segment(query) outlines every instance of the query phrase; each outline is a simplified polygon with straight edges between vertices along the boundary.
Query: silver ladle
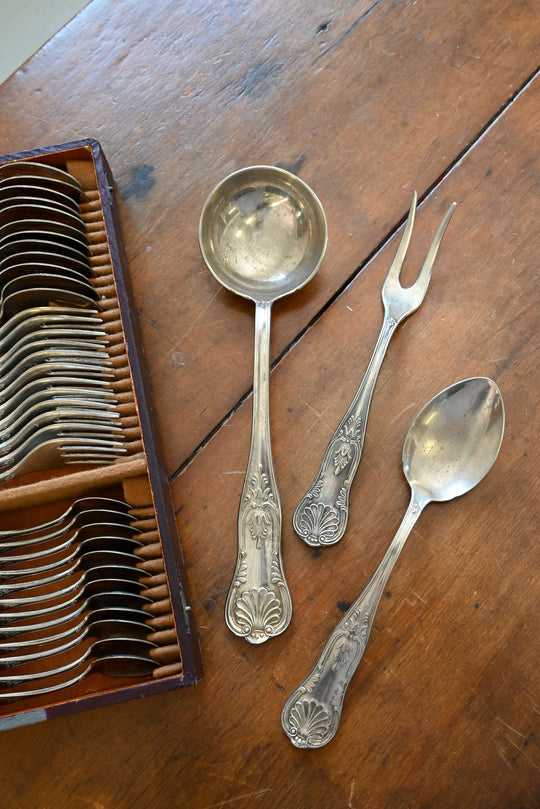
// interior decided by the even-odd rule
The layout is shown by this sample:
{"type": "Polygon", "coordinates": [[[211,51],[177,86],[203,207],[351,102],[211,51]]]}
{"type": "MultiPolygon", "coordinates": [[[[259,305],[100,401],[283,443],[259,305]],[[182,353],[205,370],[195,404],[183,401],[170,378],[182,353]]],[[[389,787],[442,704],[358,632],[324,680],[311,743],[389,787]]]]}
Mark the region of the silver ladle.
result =
{"type": "Polygon", "coordinates": [[[365,650],[379,601],[401,549],[424,507],[431,501],[446,501],[468,492],[487,474],[497,457],[504,430],[504,410],[501,392],[491,379],[476,377],[459,382],[445,389],[427,403],[414,420],[405,439],[403,451],[403,470],[411,488],[411,499],[400,526],[371,580],[334,629],[312,671],[287,700],[282,711],[282,727],[294,745],[301,748],[316,748],[328,744],[338,729],[345,692],[365,650]]]}
{"type": "Polygon", "coordinates": [[[254,166],[233,173],[216,186],[205,202],[199,224],[199,239],[202,255],[210,271],[224,287],[255,302],[255,333],[252,432],[250,452],[238,514],[238,552],[235,572],[226,603],[226,622],[233,633],[257,645],[284,631],[290,622],[292,610],[291,599],[284,575],[281,554],[281,510],[271,454],[269,411],[270,337],[270,314],[273,301],[298,290],[314,276],[324,256],[327,240],[327,227],[324,212],[318,199],[305,183],[285,170],[267,166],[254,166]]]}

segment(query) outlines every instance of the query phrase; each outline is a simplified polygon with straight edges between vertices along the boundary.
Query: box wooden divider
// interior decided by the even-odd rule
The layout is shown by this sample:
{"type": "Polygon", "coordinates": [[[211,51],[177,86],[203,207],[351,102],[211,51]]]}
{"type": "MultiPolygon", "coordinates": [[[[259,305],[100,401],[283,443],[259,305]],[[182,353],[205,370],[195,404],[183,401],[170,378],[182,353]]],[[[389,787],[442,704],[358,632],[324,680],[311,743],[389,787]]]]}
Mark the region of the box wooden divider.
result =
{"type": "MultiPolygon", "coordinates": [[[[74,685],[40,696],[0,701],[0,728],[15,726],[194,684],[202,675],[202,664],[195,623],[190,604],[177,526],[152,405],[152,397],[136,321],[112,175],[99,143],[91,139],[1,156],[0,165],[16,160],[44,163],[66,170],[82,184],[86,197],[79,206],[90,243],[90,262],[94,271],[92,282],[99,293],[100,315],[110,341],[107,351],[113,362],[115,377],[112,387],[117,396],[127,453],[110,464],[89,466],[66,466],[23,475],[0,485],[0,529],[24,527],[43,522],[63,513],[76,498],[96,495],[124,499],[132,506],[133,527],[141,532],[137,537],[143,544],[139,550],[142,592],[152,599],[148,609],[149,638],[157,645],[152,655],[158,664],[151,675],[121,678],[93,672],[74,685]]],[[[47,658],[42,668],[53,668],[74,657],[73,651],[47,658]]],[[[38,588],[26,591],[26,595],[48,591],[38,588]]],[[[35,681],[34,686],[40,687],[46,681],[35,681]]]]}

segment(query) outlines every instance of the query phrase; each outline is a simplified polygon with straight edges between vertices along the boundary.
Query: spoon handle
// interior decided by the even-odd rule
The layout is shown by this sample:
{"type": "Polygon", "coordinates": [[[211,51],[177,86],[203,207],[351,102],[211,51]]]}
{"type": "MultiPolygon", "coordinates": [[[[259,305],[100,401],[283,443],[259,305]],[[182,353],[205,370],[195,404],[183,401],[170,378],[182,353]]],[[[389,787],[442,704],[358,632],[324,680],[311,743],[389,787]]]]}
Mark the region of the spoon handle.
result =
{"type": "Polygon", "coordinates": [[[225,614],[227,625],[232,632],[257,645],[284,631],[290,622],[292,611],[291,599],[284,575],[281,556],[281,506],[273,466],[270,440],[269,399],[270,303],[256,303],[255,330],[253,412],[251,446],[238,515],[238,551],[235,571],[227,598],[225,614]]]}
{"type": "Polygon", "coordinates": [[[332,437],[323,457],[319,470],[312,484],[296,508],[293,518],[293,526],[298,536],[311,546],[316,547],[334,544],[344,536],[348,518],[350,489],[360,461],[366,430],[369,410],[376,382],[388,345],[398,323],[394,318],[385,316],[374,350],[364,377],[351,403],[332,437]]]}
{"type": "Polygon", "coordinates": [[[427,501],[416,498],[413,492],[409,506],[394,537],[373,576],[365,588],[333,630],[317,662],[311,672],[286,700],[281,717],[282,727],[294,745],[301,748],[311,748],[322,747],[332,739],[339,726],[345,692],[362,657],[367,644],[378,604],[396,560],[410,532],[427,501]]]}

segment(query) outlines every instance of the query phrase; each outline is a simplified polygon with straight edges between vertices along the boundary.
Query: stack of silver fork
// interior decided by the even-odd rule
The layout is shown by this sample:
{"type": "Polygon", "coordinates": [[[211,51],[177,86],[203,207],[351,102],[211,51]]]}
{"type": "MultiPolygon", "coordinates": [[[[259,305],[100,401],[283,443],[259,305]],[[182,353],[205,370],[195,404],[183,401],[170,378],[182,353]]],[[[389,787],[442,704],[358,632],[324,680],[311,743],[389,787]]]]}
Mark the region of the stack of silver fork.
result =
{"type": "Polygon", "coordinates": [[[16,669],[8,675],[0,675],[0,699],[7,700],[44,694],[76,684],[93,671],[120,676],[148,675],[157,665],[150,655],[155,646],[148,638],[151,632],[147,623],[150,616],[145,609],[152,601],[142,594],[140,557],[135,554],[140,545],[127,502],[99,497],[84,497],[72,503],[66,511],[49,521],[28,528],[0,531],[0,669],[16,669]],[[47,665],[47,658],[55,659],[60,663],[47,665]]]}
{"type": "Polygon", "coordinates": [[[111,387],[115,375],[107,348],[109,341],[100,315],[99,296],[92,282],[93,275],[88,238],[79,205],[85,198],[84,190],[75,178],[60,168],[33,162],[20,161],[0,165],[0,482],[34,471],[72,463],[109,463],[126,451],[115,397],[111,387]]]}

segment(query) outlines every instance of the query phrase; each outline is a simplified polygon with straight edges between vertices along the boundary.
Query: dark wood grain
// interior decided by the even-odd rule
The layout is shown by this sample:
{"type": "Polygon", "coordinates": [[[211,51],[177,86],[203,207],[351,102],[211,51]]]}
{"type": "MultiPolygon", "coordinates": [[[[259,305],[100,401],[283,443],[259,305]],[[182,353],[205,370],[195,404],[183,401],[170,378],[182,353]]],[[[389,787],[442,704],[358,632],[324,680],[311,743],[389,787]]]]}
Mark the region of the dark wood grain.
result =
{"type": "Polygon", "coordinates": [[[275,307],[272,354],[276,358],[407,212],[413,188],[423,195],[537,68],[538,9],[533,2],[491,0],[457,3],[398,3],[372,0],[308,3],[253,0],[248,3],[117,3],[95,0],[1,89],[0,139],[4,153],[91,135],[99,139],[110,161],[122,195],[121,210],[140,321],[159,412],[169,471],[174,472],[251,386],[252,307],[220,290],[202,264],[196,236],[197,220],[207,192],[228,172],[251,163],[278,163],[297,171],[318,193],[328,214],[330,242],[322,273],[304,290],[275,307]]]}
{"type": "Polygon", "coordinates": [[[217,431],[174,480],[173,493],[206,673],[198,686],[2,734],[5,807],[119,808],[336,807],[347,809],[533,809],[540,804],[538,733],[538,463],[537,459],[538,225],[540,79],[527,81],[537,68],[538,9],[528,2],[338,3],[93,3],[0,90],[3,152],[92,134],[99,138],[119,183],[121,219],[168,467],[175,472],[215,427],[217,431]],[[303,292],[275,306],[273,355],[280,358],[271,377],[273,449],[283,508],[285,569],[294,600],[293,622],[285,634],[257,648],[229,634],[222,614],[235,558],[237,509],[249,445],[251,401],[236,405],[251,386],[252,307],[219,289],[200,261],[195,228],[205,194],[227,171],[256,162],[280,163],[296,170],[320,195],[330,223],[329,251],[317,277],[303,292]],[[383,597],[368,647],[348,694],[340,732],[327,748],[306,753],[291,747],[278,722],[284,699],[309,670],[333,626],[374,570],[406,507],[409,492],[400,467],[402,440],[415,413],[438,389],[476,373],[494,377],[503,392],[508,422],[499,460],[477,489],[452,503],[429,505],[410,538],[383,597]],[[379,247],[406,214],[413,187],[422,194],[435,185],[420,207],[404,274],[413,279],[440,219],[452,199],[459,204],[440,251],[425,304],[395,334],[377,384],[361,466],[353,489],[349,530],[340,545],[315,554],[293,534],[292,511],[311,480],[327,441],[362,376],[381,323],[380,288],[400,236],[379,247]]]}

